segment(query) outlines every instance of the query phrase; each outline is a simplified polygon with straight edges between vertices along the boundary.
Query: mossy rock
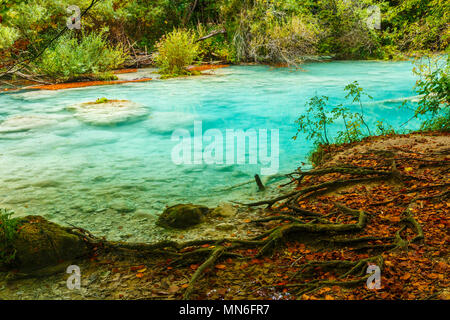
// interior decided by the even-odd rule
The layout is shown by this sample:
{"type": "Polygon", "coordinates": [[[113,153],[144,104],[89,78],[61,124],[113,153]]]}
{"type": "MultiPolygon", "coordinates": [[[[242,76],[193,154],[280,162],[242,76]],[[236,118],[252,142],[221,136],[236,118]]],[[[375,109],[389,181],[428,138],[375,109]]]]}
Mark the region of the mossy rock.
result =
{"type": "Polygon", "coordinates": [[[66,229],[39,216],[29,216],[20,219],[18,231],[13,241],[12,246],[15,251],[15,257],[10,266],[21,271],[29,272],[56,265],[66,261],[70,261],[88,255],[89,249],[86,243],[79,237],[70,233],[66,229]]]}
{"type": "Polygon", "coordinates": [[[208,207],[199,205],[187,204],[180,204],[168,208],[160,215],[158,219],[157,224],[164,227],[180,229],[185,229],[196,225],[202,222],[207,214],[211,211],[208,207]]]}

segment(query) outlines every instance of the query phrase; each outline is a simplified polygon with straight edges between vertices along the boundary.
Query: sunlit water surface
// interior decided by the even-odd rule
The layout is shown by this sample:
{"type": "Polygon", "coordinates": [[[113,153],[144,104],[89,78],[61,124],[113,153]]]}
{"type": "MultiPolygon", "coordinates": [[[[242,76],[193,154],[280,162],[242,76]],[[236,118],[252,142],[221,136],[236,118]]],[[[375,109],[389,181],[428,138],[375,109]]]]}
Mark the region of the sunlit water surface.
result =
{"type": "MultiPolygon", "coordinates": [[[[403,100],[414,101],[412,65],[408,62],[332,62],[304,64],[301,71],[282,68],[274,69],[264,66],[239,66],[218,70],[215,76],[203,76],[190,78],[56,91],[39,91],[5,94],[0,95],[0,122],[13,117],[31,115],[50,120],[48,124],[30,130],[0,133],[0,206],[14,209],[19,214],[38,214],[60,223],[68,223],[84,227],[96,234],[117,240],[127,238],[133,241],[155,240],[161,230],[154,226],[155,217],[168,205],[180,203],[197,203],[212,206],[227,200],[246,200],[258,197],[254,183],[230,190],[226,188],[251,180],[255,173],[260,173],[261,165],[175,165],[171,158],[172,149],[178,143],[170,139],[175,129],[193,130],[194,120],[203,121],[203,130],[218,129],[225,135],[225,129],[275,129],[279,131],[279,172],[284,173],[299,167],[313,144],[300,136],[297,141],[291,140],[296,131],[294,122],[305,109],[305,102],[315,94],[329,96],[330,106],[345,102],[344,86],[356,80],[373,97],[373,101],[366,100],[365,115],[368,123],[374,126],[375,121],[381,119],[397,128],[411,117],[412,112],[398,109],[403,100]],[[66,107],[75,103],[93,101],[100,97],[131,100],[145,106],[149,115],[137,121],[111,126],[94,126],[78,120],[66,107]]],[[[406,127],[413,128],[418,124],[412,120],[406,127]]]]}

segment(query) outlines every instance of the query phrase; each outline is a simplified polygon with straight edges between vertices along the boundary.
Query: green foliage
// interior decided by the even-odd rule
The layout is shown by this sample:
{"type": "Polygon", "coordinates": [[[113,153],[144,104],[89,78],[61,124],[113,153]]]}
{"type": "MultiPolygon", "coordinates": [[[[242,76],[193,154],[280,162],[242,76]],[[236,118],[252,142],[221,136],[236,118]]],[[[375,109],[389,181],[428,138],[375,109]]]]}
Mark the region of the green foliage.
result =
{"type": "Polygon", "coordinates": [[[301,63],[304,56],[310,56],[317,53],[316,47],[317,47],[319,31],[318,26],[312,21],[308,21],[307,17],[301,17],[294,15],[288,18],[279,20],[275,19],[268,20],[263,32],[258,28],[253,31],[251,39],[249,43],[249,54],[255,61],[264,62],[278,62],[292,64],[296,64],[301,63]]]}
{"type": "Polygon", "coordinates": [[[447,107],[447,108],[442,111],[442,113],[430,119],[424,121],[421,126],[421,130],[426,131],[450,131],[450,108],[447,107]]]}
{"type": "Polygon", "coordinates": [[[374,57],[379,57],[380,45],[378,30],[371,30],[366,23],[368,16],[368,7],[374,3],[368,0],[358,1],[330,0],[323,0],[317,2],[316,8],[318,17],[323,25],[324,32],[319,45],[319,50],[321,54],[330,54],[334,55],[339,59],[364,59],[374,57]]]}
{"type": "Polygon", "coordinates": [[[80,40],[70,35],[65,35],[51,48],[47,49],[40,59],[35,64],[36,72],[44,75],[49,78],[57,80],[70,81],[77,80],[84,77],[104,80],[111,78],[110,74],[104,73],[122,65],[128,55],[120,45],[113,47],[107,44],[104,34],[105,33],[101,32],[97,34],[91,33],[87,35],[83,34],[80,40]]]}
{"type": "Polygon", "coordinates": [[[333,118],[329,116],[327,110],[326,111],[327,105],[328,97],[324,96],[321,97],[315,96],[308,101],[305,107],[308,107],[305,114],[301,115],[296,122],[298,126],[298,130],[296,136],[292,137],[295,141],[300,133],[305,133],[307,140],[313,140],[318,144],[327,145],[331,144],[328,138],[328,132],[327,125],[333,123],[333,118]]]}
{"type": "Polygon", "coordinates": [[[449,45],[450,35],[450,18],[449,14],[450,10],[450,5],[448,0],[404,0],[402,1],[389,1],[388,5],[383,5],[383,26],[382,41],[384,46],[391,46],[397,50],[402,51],[415,51],[419,50],[436,51],[443,51],[449,45]]]}
{"type": "Polygon", "coordinates": [[[116,0],[113,3],[121,3],[120,9],[114,12],[120,11],[122,13],[123,25],[127,35],[131,37],[142,48],[146,47],[152,51],[162,36],[176,28],[194,28],[199,23],[205,24],[218,22],[219,18],[219,10],[222,0],[198,0],[193,8],[194,0],[132,0],[120,2],[116,0]]]}
{"type": "Polygon", "coordinates": [[[448,131],[450,129],[449,116],[450,87],[449,64],[450,57],[448,56],[441,56],[427,57],[416,60],[416,66],[413,71],[419,76],[415,89],[417,93],[421,98],[415,111],[415,117],[429,117],[422,124],[421,130],[444,130],[448,131]]]}
{"type": "Polygon", "coordinates": [[[99,104],[106,103],[109,101],[107,98],[103,97],[102,98],[98,98],[95,102],[95,104],[99,104]]]}
{"type": "MultiPolygon", "coordinates": [[[[301,115],[296,122],[297,126],[297,132],[293,139],[296,140],[301,132],[305,134],[307,140],[312,140],[315,146],[309,156],[309,160],[312,164],[317,165],[321,163],[326,153],[324,150],[329,144],[344,144],[359,141],[368,136],[373,135],[364,120],[362,97],[365,96],[371,98],[359,85],[356,81],[344,87],[347,93],[346,98],[359,105],[361,112],[351,112],[349,108],[345,107],[341,104],[333,108],[327,105],[329,98],[325,96],[320,97],[316,96],[310,99],[306,105],[306,113],[301,115]],[[337,127],[342,119],[343,129],[334,130],[332,137],[330,134],[330,127],[337,127]],[[367,132],[363,130],[366,126],[367,132]]],[[[377,133],[382,135],[394,133],[393,128],[379,121],[376,123],[377,133]]]]}
{"type": "Polygon", "coordinates": [[[390,125],[389,124],[385,124],[384,122],[379,120],[376,123],[377,134],[380,135],[386,135],[395,134],[396,132],[394,128],[390,125]]]}
{"type": "Polygon", "coordinates": [[[338,131],[335,138],[335,143],[340,144],[356,142],[361,140],[365,135],[362,130],[363,123],[361,117],[359,113],[352,113],[349,109],[345,107],[341,104],[332,110],[333,116],[333,121],[338,121],[336,120],[342,119],[344,126],[344,130],[338,131]]]}
{"type": "Polygon", "coordinates": [[[258,0],[252,1],[223,1],[221,8],[221,14],[225,22],[229,37],[235,48],[237,61],[278,62],[293,64],[300,62],[303,56],[315,55],[318,41],[319,41],[320,28],[315,18],[309,12],[306,5],[287,0],[273,1],[258,0]]]}
{"type": "Polygon", "coordinates": [[[9,27],[0,25],[0,51],[10,48],[19,37],[19,33],[16,29],[9,27]]]}
{"type": "Polygon", "coordinates": [[[348,92],[346,98],[352,97],[352,102],[355,103],[359,104],[361,112],[356,114],[359,116],[361,123],[365,126],[367,130],[369,135],[373,135],[372,134],[369,127],[365,121],[364,118],[364,110],[362,102],[362,97],[365,96],[369,98],[369,99],[373,99],[372,97],[364,92],[362,87],[360,87],[358,82],[354,80],[354,82],[346,86],[344,90],[348,92]]]}
{"type": "MultiPolygon", "coordinates": [[[[202,41],[198,42],[199,46],[199,54],[198,56],[201,61],[214,61],[218,60],[227,62],[232,63],[236,63],[236,54],[235,49],[228,40],[224,34],[221,34],[202,41]]],[[[202,24],[198,24],[195,31],[198,38],[201,38],[205,36],[218,29],[218,27],[214,25],[210,26],[206,26],[202,24]]]]}
{"type": "Polygon", "coordinates": [[[438,113],[443,104],[448,106],[450,99],[450,83],[449,66],[448,64],[450,57],[442,57],[438,56],[436,57],[427,57],[416,60],[416,67],[412,70],[420,77],[416,84],[416,92],[422,96],[416,111],[416,115],[422,115],[428,113],[434,114],[438,113]]]}
{"type": "Polygon", "coordinates": [[[186,68],[186,67],[192,64],[199,54],[199,45],[195,41],[195,34],[191,31],[180,29],[174,29],[173,31],[162,37],[160,41],[157,44],[157,56],[155,59],[161,73],[165,77],[171,77],[191,74],[186,68]]]}
{"type": "MultiPolygon", "coordinates": [[[[450,33],[449,0],[415,0],[393,1],[369,0],[218,0],[99,0],[82,19],[82,25],[86,34],[100,34],[105,29],[104,40],[112,47],[128,47],[132,44],[134,50],[154,51],[162,36],[176,29],[191,30],[200,37],[220,28],[225,28],[226,34],[217,35],[199,43],[198,58],[204,60],[222,60],[230,62],[256,61],[266,63],[280,63],[297,64],[307,57],[317,55],[330,55],[340,59],[401,58],[406,54],[427,51],[443,51],[449,45],[450,33]],[[373,5],[379,6],[382,14],[381,30],[371,30],[367,24],[368,8],[373,5]]],[[[69,14],[66,10],[69,5],[78,5],[82,11],[90,5],[93,0],[1,0],[0,5],[0,68],[14,64],[18,60],[25,61],[43,50],[65,25],[69,14]]],[[[62,68],[53,66],[49,73],[63,76],[62,80],[75,75],[73,71],[60,72],[62,68]]],[[[70,30],[73,37],[82,40],[78,31],[70,30]]],[[[56,50],[56,54],[63,54],[66,50],[56,50]]],[[[84,62],[80,64],[84,68],[88,65],[84,62]]]]}
{"type": "Polygon", "coordinates": [[[15,251],[13,247],[13,242],[16,236],[19,222],[18,218],[10,218],[14,213],[5,209],[0,209],[0,264],[6,264],[10,263],[14,260],[15,256],[15,251]]]}
{"type": "Polygon", "coordinates": [[[12,7],[15,5],[28,2],[28,0],[2,0],[0,3],[0,14],[3,14],[7,12],[12,7]]]}

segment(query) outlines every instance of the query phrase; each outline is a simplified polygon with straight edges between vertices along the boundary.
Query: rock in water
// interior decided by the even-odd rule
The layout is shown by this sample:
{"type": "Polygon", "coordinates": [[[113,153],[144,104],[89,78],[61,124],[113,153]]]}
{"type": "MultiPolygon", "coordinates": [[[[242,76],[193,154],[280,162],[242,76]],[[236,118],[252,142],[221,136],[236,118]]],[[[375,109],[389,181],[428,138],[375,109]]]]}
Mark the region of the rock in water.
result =
{"type": "Polygon", "coordinates": [[[85,242],[79,237],[70,233],[64,228],[54,223],[48,221],[44,218],[40,216],[28,216],[20,220],[20,227],[18,232],[13,241],[12,246],[16,253],[12,265],[16,268],[25,272],[29,272],[57,265],[64,261],[70,261],[88,255],[89,250],[85,242]]]}
{"type": "Polygon", "coordinates": [[[14,116],[7,119],[0,123],[0,133],[5,133],[22,132],[41,127],[43,127],[57,123],[58,119],[56,118],[34,115],[17,115],[19,116],[14,116]]]}
{"type": "Polygon", "coordinates": [[[109,207],[114,210],[120,213],[125,213],[132,212],[136,210],[136,208],[133,203],[118,199],[112,202],[109,207]]]}
{"type": "Polygon", "coordinates": [[[232,217],[233,216],[237,213],[237,209],[230,204],[228,203],[222,203],[211,212],[212,216],[228,217],[232,217]]]}
{"type": "Polygon", "coordinates": [[[93,125],[104,126],[117,124],[130,121],[138,120],[148,115],[147,110],[142,105],[126,100],[105,100],[105,102],[91,102],[78,104],[67,107],[68,110],[75,112],[75,117],[81,121],[93,125]]]}
{"type": "Polygon", "coordinates": [[[162,213],[158,219],[157,224],[161,226],[166,227],[180,229],[185,229],[198,224],[202,222],[205,216],[209,213],[210,209],[204,206],[189,204],[181,204],[168,208],[162,213]]]}

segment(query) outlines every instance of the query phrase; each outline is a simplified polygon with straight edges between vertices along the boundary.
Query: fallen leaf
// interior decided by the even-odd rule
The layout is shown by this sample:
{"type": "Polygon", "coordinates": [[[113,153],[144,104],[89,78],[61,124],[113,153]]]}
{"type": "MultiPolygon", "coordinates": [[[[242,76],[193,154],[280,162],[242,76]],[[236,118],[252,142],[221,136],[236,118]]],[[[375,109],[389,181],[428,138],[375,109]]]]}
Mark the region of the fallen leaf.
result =
{"type": "Polygon", "coordinates": [[[181,288],[176,285],[172,285],[168,288],[168,292],[171,293],[175,293],[179,291],[180,289],[181,288]]]}

